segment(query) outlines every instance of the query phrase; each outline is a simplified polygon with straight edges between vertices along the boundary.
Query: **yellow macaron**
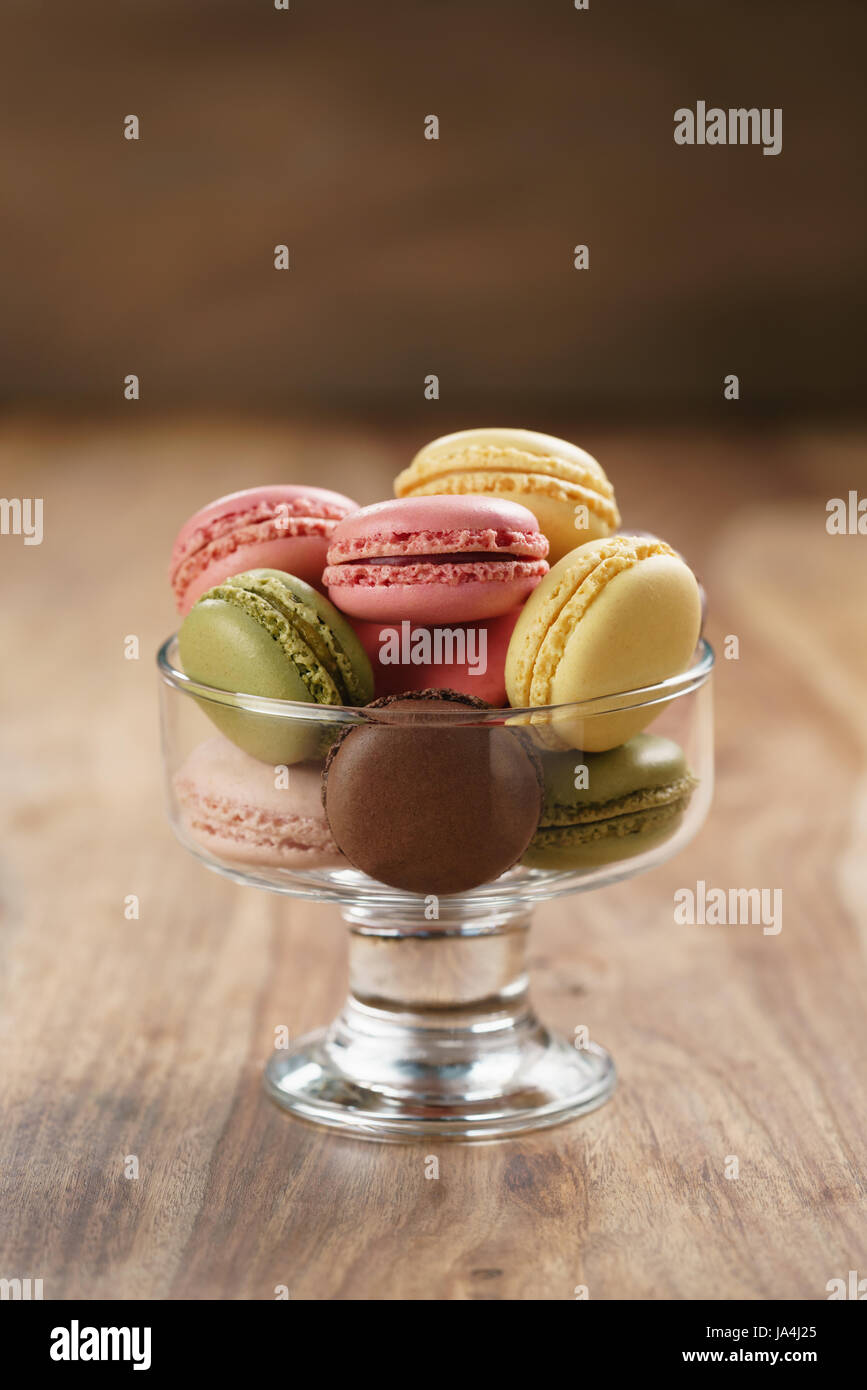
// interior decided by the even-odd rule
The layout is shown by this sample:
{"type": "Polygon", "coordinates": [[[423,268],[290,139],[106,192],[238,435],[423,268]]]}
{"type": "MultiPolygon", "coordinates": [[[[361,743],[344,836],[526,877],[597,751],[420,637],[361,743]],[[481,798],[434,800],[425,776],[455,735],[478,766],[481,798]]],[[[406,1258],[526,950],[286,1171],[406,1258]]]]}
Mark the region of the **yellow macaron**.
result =
{"type": "Polygon", "coordinates": [[[521,503],[533,512],[549,542],[549,560],[554,563],[584,540],[606,536],[621,523],[612,486],[598,462],[590,454],[566,441],[533,431],[507,428],[469,429],[444,436],[426,445],[395,479],[394,490],[397,497],[437,494],[491,494],[521,503]]]}
{"type": "MultiPolygon", "coordinates": [[[[694,654],[701,626],[701,604],[698,584],[691,570],[670,546],[658,540],[616,536],[584,543],[555,564],[530,596],[516,624],[507,653],[505,679],[510,704],[520,708],[585,701],[653,685],[685,670],[694,654]]],[[[548,717],[537,730],[548,745],[598,752],[620,745],[645,727],[664,707],[664,701],[580,718],[568,710],[548,717]]]]}

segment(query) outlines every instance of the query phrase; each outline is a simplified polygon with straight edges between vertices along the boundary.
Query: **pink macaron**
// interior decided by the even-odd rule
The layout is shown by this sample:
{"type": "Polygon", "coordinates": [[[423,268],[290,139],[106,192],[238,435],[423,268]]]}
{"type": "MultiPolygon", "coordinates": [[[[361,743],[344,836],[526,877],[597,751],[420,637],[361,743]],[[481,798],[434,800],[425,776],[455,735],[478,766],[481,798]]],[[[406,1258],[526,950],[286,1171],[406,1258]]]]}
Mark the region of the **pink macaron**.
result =
{"type": "Polygon", "coordinates": [[[511,636],[521,611],[519,607],[504,615],[469,623],[446,626],[422,626],[405,619],[391,625],[355,619],[353,626],[371,662],[377,698],[414,690],[449,688],[465,695],[476,696],[496,708],[508,705],[505,683],[505,662],[511,636]]]}
{"type": "Polygon", "coordinates": [[[518,504],[485,495],[439,495],[391,500],[358,510],[337,525],[328,544],[327,563],[322,579],[332,601],[351,616],[385,624],[405,619],[427,625],[473,621],[505,614],[523,602],[547,572],[548,543],[531,511],[518,504]]]}
{"type": "Polygon", "coordinates": [[[320,588],[329,540],[338,522],[359,508],[357,503],[343,495],[313,486],[277,485],[251,488],[219,498],[193,515],[183,526],[176,539],[170,563],[170,578],[179,611],[185,615],[204,592],[232,575],[256,568],[272,568],[288,572],[320,588]]]}
{"type": "Polygon", "coordinates": [[[301,763],[282,770],[254,759],[226,739],[218,736],[196,746],[174,778],[174,791],[184,829],[195,843],[219,859],[265,867],[293,869],[315,868],[341,862],[341,856],[331,834],[321,801],[321,763],[301,763]]]}

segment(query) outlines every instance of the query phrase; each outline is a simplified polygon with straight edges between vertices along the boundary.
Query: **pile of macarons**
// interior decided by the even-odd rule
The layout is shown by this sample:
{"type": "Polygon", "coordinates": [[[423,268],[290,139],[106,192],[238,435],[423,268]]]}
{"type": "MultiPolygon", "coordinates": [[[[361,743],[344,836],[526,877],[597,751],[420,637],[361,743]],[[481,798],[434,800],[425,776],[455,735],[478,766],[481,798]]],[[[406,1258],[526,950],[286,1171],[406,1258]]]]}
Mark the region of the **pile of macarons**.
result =
{"type": "Polygon", "coordinates": [[[678,745],[642,732],[662,705],[628,702],[615,711],[584,716],[574,703],[651,686],[688,668],[700,634],[704,596],[686,561],[666,542],[644,532],[622,532],[613,487],[595,458],[566,441],[522,429],[464,430],[429,443],[395,480],[395,498],[364,507],[336,491],[294,484],[247,489],[213,501],[185,522],[173,548],[170,577],[180,615],[179,652],[185,674],[205,687],[309,705],[280,719],[231,701],[200,701],[220,734],[197,747],[174,779],[177,801],[192,839],[220,859],[287,869],[351,866],[392,887],[423,894],[458,893],[487,882],[520,862],[530,869],[575,870],[636,854],[672,835],[695,784],[678,745]],[[492,707],[521,711],[508,718],[485,717],[492,707]],[[360,706],[367,711],[363,721],[337,713],[360,706]]]}

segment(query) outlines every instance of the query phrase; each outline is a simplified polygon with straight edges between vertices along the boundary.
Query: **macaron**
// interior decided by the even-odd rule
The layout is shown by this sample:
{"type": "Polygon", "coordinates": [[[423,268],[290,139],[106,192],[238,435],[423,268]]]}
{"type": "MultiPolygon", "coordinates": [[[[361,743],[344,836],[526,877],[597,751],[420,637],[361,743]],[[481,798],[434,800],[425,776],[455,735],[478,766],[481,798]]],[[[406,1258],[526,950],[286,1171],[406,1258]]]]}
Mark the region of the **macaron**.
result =
{"type": "MultiPolygon", "coordinates": [[[[179,651],[185,673],[198,682],[218,689],[283,700],[324,705],[361,705],[372,697],[374,676],[364,650],[348,622],[323,595],[295,576],[264,568],[233,576],[204,594],[191,609],[179,630],[179,651]]],[[[302,711],[287,711],[287,717],[255,714],[230,703],[200,702],[223,733],[245,751],[266,762],[289,763],[320,755],[333,731],[326,723],[304,720],[302,711]]]]}
{"type": "Polygon", "coordinates": [[[641,733],[614,749],[598,754],[577,752],[543,753],[544,804],[538,829],[521,861],[529,868],[561,870],[591,868],[634,856],[665,842],[679,826],[697,783],[689,770],[681,747],[667,738],[641,733]]]}
{"type": "Polygon", "coordinates": [[[358,507],[357,503],[341,494],[313,486],[275,485],[247,489],[219,498],[195,513],[182,527],[175,542],[170,563],[170,578],[179,612],[186,614],[200,595],[232,575],[257,567],[271,567],[286,571],[318,587],[330,536],[339,521],[358,507]]]}
{"type": "Polygon", "coordinates": [[[472,721],[485,707],[484,702],[446,690],[410,691],[368,705],[370,721],[350,727],[329,750],[323,782],[324,805],[334,839],[351,864],[379,882],[414,894],[445,895],[467,891],[498,877],[520,859],[538,825],[542,802],[541,775],[537,758],[521,732],[499,724],[472,721]]]}
{"type": "Polygon", "coordinates": [[[590,454],[565,440],[532,431],[502,427],[465,430],[438,438],[421,449],[408,468],[396,476],[394,487],[396,497],[420,497],[433,494],[482,494],[522,503],[535,515],[549,542],[549,561],[553,564],[583,541],[607,535],[618,527],[620,518],[612,486],[601,466],[590,454]]]}
{"type": "Polygon", "coordinates": [[[350,616],[386,624],[406,618],[427,625],[474,621],[507,613],[525,600],[548,570],[548,544],[534,515],[523,506],[497,498],[468,495],[398,499],[363,508],[337,525],[330,540],[322,580],[333,602],[350,616]]]}
{"type": "MultiPolygon", "coordinates": [[[[617,533],[634,539],[643,539],[660,540],[659,536],[652,532],[641,529],[621,527],[617,533]]],[[[707,617],[707,596],[705,588],[701,581],[697,576],[701,606],[701,631],[703,632],[707,617]]],[[[689,563],[684,555],[679,551],[675,551],[687,563],[689,563]]]]}
{"type": "Polygon", "coordinates": [[[343,862],[329,829],[321,799],[322,762],[295,764],[288,772],[255,759],[219,735],[196,746],[174,777],[173,786],[183,826],[190,839],[212,856],[235,863],[282,869],[305,870],[343,862]]]}
{"type": "Polygon", "coordinates": [[[471,623],[429,627],[403,619],[400,623],[386,624],[355,620],[353,625],[373,668],[375,696],[382,697],[406,691],[445,687],[480,699],[492,706],[501,707],[507,704],[505,684],[505,662],[510,639],[521,610],[517,608],[504,615],[471,623]]]}
{"type": "MultiPolygon", "coordinates": [[[[559,561],[532,594],[516,623],[506,659],[506,689],[513,707],[558,706],[626,692],[656,684],[685,670],[692,658],[699,635],[702,610],[696,578],[684,561],[665,542],[617,536],[584,544],[559,561]]],[[[579,747],[595,753],[615,747],[645,727],[666,705],[662,700],[584,717],[571,710],[560,710],[533,720],[533,727],[543,741],[555,747],[579,747]]]]}

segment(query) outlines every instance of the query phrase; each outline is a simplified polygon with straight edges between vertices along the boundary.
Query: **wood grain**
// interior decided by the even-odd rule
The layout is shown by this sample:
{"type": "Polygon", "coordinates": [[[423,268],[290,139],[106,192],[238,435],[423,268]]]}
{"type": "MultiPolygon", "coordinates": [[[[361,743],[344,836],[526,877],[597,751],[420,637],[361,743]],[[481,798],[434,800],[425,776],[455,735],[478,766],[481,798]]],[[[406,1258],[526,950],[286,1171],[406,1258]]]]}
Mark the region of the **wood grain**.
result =
{"type": "Polygon", "coordinates": [[[591,1298],[824,1298],[828,1279],[867,1267],[865,1196],[867,861],[867,652],[864,641],[866,539],[825,534],[825,498],[866,486],[862,436],[581,436],[612,472],[628,522],[659,530],[689,553],[711,591],[711,640],[739,635],[740,660],[720,662],[717,678],[718,790],[709,823],[678,859],[635,881],[541,908],[532,945],[536,1001],[547,1020],[569,1032],[583,1021],[616,1055],[622,1082],[613,1102],[593,1116],[549,1133],[492,1145],[380,1146],[338,1138],[291,1121],[260,1094],[260,1072],[278,1023],[297,1034],[334,1014],[345,987],[345,936],[334,909],[242,889],[209,874],[173,841],[162,814],[152,651],[173,624],[164,566],[176,525],[208,496],[273,476],[309,477],[373,501],[425,434],[234,428],[197,422],[33,430],[24,420],[0,431],[5,494],[45,497],[45,542],[39,548],[0,538],[3,579],[2,1059],[0,1074],[0,1276],[43,1277],[46,1297],[271,1299],[280,1283],[297,1299],[566,1299],[587,1284],[591,1298]],[[779,937],[751,927],[676,927],[671,894],[701,878],[714,885],[782,887],[785,913],[779,937]],[[138,634],[142,660],[123,660],[123,638],[138,634]],[[140,920],[124,920],[125,895],[140,896],[140,920]],[[440,1179],[425,1179],[424,1156],[438,1154],[440,1179]],[[124,1178],[124,1156],[135,1154],[140,1178],[124,1178]],[[729,1155],[739,1158],[739,1179],[724,1177],[729,1155]]]}

